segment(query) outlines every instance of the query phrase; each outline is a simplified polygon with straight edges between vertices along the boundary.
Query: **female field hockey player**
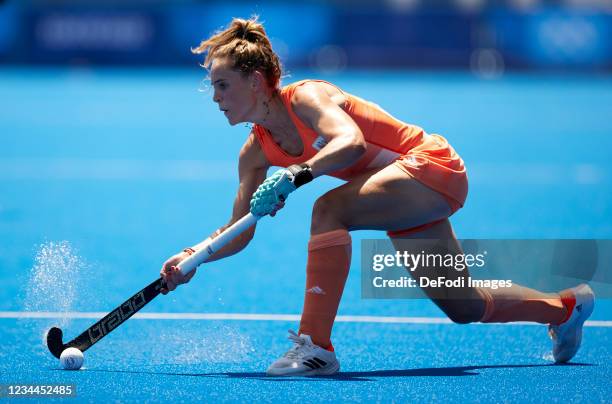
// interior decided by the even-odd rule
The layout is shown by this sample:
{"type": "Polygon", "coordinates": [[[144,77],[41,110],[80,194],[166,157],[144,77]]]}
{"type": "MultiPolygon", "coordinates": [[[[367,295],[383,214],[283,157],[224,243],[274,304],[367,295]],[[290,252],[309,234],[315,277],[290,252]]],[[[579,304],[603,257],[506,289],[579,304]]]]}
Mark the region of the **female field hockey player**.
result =
{"type": "MultiPolygon", "coordinates": [[[[444,138],[394,118],[377,105],[348,93],[328,82],[317,80],[303,80],[280,88],[281,66],[262,25],[254,19],[234,19],[226,29],[203,41],[193,52],[206,55],[204,65],[209,71],[214,92],[213,98],[231,125],[248,122],[254,124],[239,154],[239,185],[229,226],[250,211],[256,216],[275,215],[291,192],[320,176],[329,175],[345,180],[344,184],[322,195],[313,206],[303,310],[298,333],[289,332],[294,346],[267,368],[268,375],[328,375],[337,372],[340,366],[330,340],[331,332],[349,269],[351,254],[351,231],[359,229],[384,230],[395,244],[404,239],[429,239],[432,251],[442,239],[454,254],[462,254],[448,218],[466,201],[468,185],[464,162],[444,138]],[[269,166],[284,167],[266,178],[269,166]]],[[[458,323],[531,321],[549,325],[555,361],[566,362],[574,356],[580,346],[583,324],[593,310],[594,296],[587,284],[552,295],[513,284],[511,288],[448,288],[443,291],[426,288],[425,292],[451,320],[458,323]]],[[[185,277],[174,266],[200,247],[201,243],[173,256],[164,263],[161,273],[167,283],[165,293],[190,280],[196,271],[185,277]]],[[[209,261],[235,254],[247,245],[256,232],[253,227],[212,256],[209,261]]],[[[440,272],[416,270],[415,276],[438,277],[440,272]]],[[[469,273],[450,270],[446,278],[467,277],[469,273]]]]}

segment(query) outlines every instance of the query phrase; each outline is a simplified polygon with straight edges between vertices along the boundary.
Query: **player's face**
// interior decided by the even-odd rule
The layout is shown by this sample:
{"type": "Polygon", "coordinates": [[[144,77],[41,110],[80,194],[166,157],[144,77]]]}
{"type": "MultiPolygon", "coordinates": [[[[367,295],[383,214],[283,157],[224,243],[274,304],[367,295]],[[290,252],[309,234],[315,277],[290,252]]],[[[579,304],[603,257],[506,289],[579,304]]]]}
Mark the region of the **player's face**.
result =
{"type": "Polygon", "coordinates": [[[232,69],[231,59],[227,58],[216,58],[212,60],[210,76],[214,92],[213,95],[213,101],[218,104],[231,125],[243,122],[251,122],[254,111],[257,104],[256,92],[251,75],[245,76],[242,72],[232,69]]]}

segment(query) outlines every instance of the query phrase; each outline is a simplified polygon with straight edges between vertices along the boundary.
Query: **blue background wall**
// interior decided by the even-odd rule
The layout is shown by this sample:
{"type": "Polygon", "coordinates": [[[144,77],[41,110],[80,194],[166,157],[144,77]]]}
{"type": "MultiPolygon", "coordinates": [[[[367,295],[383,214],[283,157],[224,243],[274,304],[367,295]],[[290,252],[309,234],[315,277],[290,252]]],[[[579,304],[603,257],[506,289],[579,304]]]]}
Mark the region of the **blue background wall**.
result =
{"type": "Polygon", "coordinates": [[[612,66],[612,12],[610,8],[563,6],[563,2],[484,2],[463,0],[430,2],[406,1],[316,2],[253,2],[139,1],[124,2],[30,1],[19,2],[12,0],[0,5],[0,63],[162,65],[193,64],[196,59],[188,49],[234,18],[260,14],[277,51],[288,66],[342,69],[346,67],[439,68],[495,69],[506,68],[609,70],[612,66]],[[532,4],[520,7],[511,3],[532,4]]]}

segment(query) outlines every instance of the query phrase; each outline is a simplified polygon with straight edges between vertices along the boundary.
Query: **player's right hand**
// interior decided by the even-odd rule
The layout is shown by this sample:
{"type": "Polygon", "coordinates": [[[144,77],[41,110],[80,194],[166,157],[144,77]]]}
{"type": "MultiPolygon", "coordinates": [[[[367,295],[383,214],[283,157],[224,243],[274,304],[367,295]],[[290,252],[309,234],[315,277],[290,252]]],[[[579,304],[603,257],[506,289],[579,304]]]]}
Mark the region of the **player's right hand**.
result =
{"type": "Polygon", "coordinates": [[[160,291],[164,295],[171,291],[175,290],[178,285],[188,283],[195,274],[197,269],[193,269],[189,274],[185,275],[182,274],[177,267],[180,262],[190,256],[193,253],[186,250],[172,256],[164,263],[160,272],[161,277],[165,280],[165,288],[161,288],[160,291]]]}
{"type": "Polygon", "coordinates": [[[289,194],[297,189],[292,181],[293,175],[289,170],[284,168],[278,170],[269,177],[265,179],[252,196],[250,203],[250,212],[254,215],[260,217],[277,212],[283,206],[289,194]]]}

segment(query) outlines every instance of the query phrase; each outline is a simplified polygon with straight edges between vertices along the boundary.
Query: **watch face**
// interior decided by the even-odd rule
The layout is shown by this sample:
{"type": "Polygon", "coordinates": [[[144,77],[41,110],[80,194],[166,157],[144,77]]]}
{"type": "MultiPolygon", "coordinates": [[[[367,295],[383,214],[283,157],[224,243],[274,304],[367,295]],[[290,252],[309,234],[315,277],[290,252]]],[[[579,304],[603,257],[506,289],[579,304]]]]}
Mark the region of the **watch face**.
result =
{"type": "Polygon", "coordinates": [[[311,170],[308,168],[303,168],[295,174],[293,182],[296,187],[298,187],[307,183],[311,181],[313,178],[311,170]]]}

